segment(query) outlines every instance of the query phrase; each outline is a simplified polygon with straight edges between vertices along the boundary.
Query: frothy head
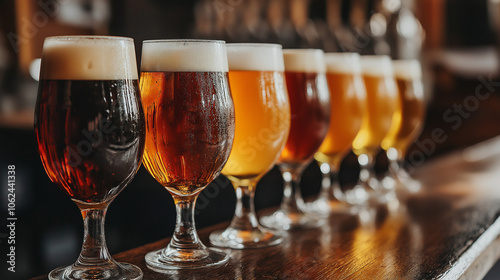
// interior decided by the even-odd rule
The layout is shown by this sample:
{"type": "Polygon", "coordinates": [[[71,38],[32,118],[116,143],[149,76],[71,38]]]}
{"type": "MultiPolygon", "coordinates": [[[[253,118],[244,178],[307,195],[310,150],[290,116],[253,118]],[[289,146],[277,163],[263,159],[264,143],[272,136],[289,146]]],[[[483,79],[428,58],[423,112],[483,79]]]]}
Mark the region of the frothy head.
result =
{"type": "Polygon", "coordinates": [[[227,49],[229,68],[232,71],[273,71],[284,72],[284,64],[283,53],[281,45],[275,44],[227,44],[227,49]]]}
{"type": "Polygon", "coordinates": [[[48,80],[107,80],[138,79],[137,67],[134,44],[132,38],[105,36],[60,36],[56,37],[49,37],[45,39],[43,47],[40,78],[48,80]]]}
{"type": "Polygon", "coordinates": [[[296,72],[324,73],[326,71],[325,62],[324,51],[317,49],[284,49],[283,52],[285,68],[285,71],[296,72]]]}
{"type": "Polygon", "coordinates": [[[357,53],[325,53],[325,59],[327,71],[329,73],[352,74],[361,74],[361,68],[360,55],[357,53]]]}
{"type": "Polygon", "coordinates": [[[417,80],[421,79],[422,75],[422,71],[420,63],[418,60],[393,60],[392,65],[393,65],[394,75],[397,78],[405,80],[417,80]]]}
{"type": "Polygon", "coordinates": [[[141,65],[141,71],[149,71],[154,72],[158,71],[171,72],[228,72],[227,58],[225,41],[197,40],[151,40],[143,42],[141,65]]]}
{"type": "Polygon", "coordinates": [[[361,66],[363,75],[374,76],[393,76],[392,62],[389,56],[381,55],[369,55],[367,56],[361,56],[361,66]]]}

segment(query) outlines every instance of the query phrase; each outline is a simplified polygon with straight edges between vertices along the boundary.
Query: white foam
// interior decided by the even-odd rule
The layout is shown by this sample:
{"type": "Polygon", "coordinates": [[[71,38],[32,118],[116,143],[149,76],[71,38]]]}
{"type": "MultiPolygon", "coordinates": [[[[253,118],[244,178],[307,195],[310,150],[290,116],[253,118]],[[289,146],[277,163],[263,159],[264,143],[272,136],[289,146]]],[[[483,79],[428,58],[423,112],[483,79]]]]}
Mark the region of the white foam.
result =
{"type": "Polygon", "coordinates": [[[137,67],[134,44],[131,38],[104,36],[62,36],[60,37],[49,37],[45,39],[42,54],[41,71],[40,75],[41,79],[60,80],[108,80],[131,79],[138,79],[137,67]]]}
{"type": "Polygon", "coordinates": [[[394,72],[394,76],[397,78],[405,80],[418,80],[422,78],[422,71],[420,63],[418,60],[393,60],[392,64],[393,66],[394,72]]]}
{"type": "Polygon", "coordinates": [[[324,52],[319,49],[284,49],[283,52],[285,68],[285,71],[296,72],[326,73],[325,59],[324,52]]]}
{"type": "Polygon", "coordinates": [[[284,72],[284,59],[281,45],[275,44],[227,44],[227,49],[229,68],[232,71],[273,71],[284,72]]]}
{"type": "Polygon", "coordinates": [[[141,71],[154,71],[177,72],[227,72],[228,68],[225,41],[194,40],[150,40],[143,43],[141,63],[141,71]]]}
{"type": "Polygon", "coordinates": [[[393,76],[392,62],[389,56],[381,55],[368,55],[366,56],[361,56],[361,66],[363,75],[374,76],[393,76]]]}
{"type": "Polygon", "coordinates": [[[327,71],[329,73],[352,74],[361,74],[361,68],[360,55],[357,53],[325,53],[325,59],[327,71]]]}

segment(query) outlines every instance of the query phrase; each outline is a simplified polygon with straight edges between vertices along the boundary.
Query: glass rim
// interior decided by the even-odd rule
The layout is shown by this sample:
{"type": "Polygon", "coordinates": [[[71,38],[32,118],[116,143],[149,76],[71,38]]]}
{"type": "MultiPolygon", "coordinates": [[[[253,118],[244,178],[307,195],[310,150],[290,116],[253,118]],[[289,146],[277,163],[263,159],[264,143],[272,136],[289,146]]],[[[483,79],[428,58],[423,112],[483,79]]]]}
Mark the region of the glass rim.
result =
{"type": "Polygon", "coordinates": [[[229,47],[268,47],[279,48],[283,50],[283,46],[281,44],[271,43],[227,43],[226,46],[229,47]]]}
{"type": "Polygon", "coordinates": [[[134,39],[130,37],[119,36],[97,35],[64,35],[62,36],[49,36],[44,39],[45,40],[69,41],[84,40],[107,40],[126,41],[133,41],[134,39]]]}
{"type": "Polygon", "coordinates": [[[201,39],[152,39],[148,40],[143,40],[142,44],[159,43],[202,43],[221,44],[225,44],[227,43],[223,40],[219,40],[201,39]]]}

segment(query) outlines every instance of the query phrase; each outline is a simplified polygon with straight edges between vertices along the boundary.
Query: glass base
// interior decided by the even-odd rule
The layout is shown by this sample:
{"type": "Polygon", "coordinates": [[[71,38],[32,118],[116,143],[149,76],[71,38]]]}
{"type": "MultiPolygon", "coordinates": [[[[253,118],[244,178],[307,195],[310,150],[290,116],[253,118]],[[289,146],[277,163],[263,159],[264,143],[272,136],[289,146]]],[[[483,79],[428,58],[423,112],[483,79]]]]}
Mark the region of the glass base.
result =
{"type": "Polygon", "coordinates": [[[312,214],[317,216],[326,217],[333,213],[346,213],[350,212],[350,207],[344,202],[337,200],[330,200],[326,198],[320,198],[316,200],[306,204],[307,211],[312,214]]]}
{"type": "Polygon", "coordinates": [[[261,224],[266,227],[279,230],[297,230],[317,228],[325,223],[324,219],[317,218],[310,214],[302,212],[287,213],[281,210],[279,210],[270,215],[265,216],[260,219],[261,224]]]}
{"type": "MultiPolygon", "coordinates": [[[[147,267],[155,272],[164,273],[168,273],[173,270],[186,269],[193,269],[211,267],[223,265],[227,263],[229,259],[229,255],[221,250],[211,248],[190,250],[186,249],[182,250],[186,257],[182,259],[173,258],[167,254],[168,252],[166,248],[150,252],[146,254],[145,259],[147,267]],[[194,255],[203,255],[203,258],[189,258],[194,255]]],[[[176,251],[173,255],[178,255],[176,251]]]]}
{"type": "Polygon", "coordinates": [[[272,246],[280,244],[284,240],[284,236],[280,234],[260,228],[253,228],[250,230],[240,230],[232,228],[228,228],[222,231],[223,230],[216,231],[210,234],[210,242],[214,245],[220,247],[225,247],[235,249],[260,248],[272,246]]]}
{"type": "Polygon", "coordinates": [[[77,279],[86,280],[91,279],[102,280],[106,279],[107,280],[139,280],[143,278],[143,274],[140,268],[134,265],[126,263],[117,263],[112,261],[105,265],[95,266],[79,266],[73,265],[66,267],[62,267],[52,270],[48,276],[50,280],[70,280],[77,279]]]}

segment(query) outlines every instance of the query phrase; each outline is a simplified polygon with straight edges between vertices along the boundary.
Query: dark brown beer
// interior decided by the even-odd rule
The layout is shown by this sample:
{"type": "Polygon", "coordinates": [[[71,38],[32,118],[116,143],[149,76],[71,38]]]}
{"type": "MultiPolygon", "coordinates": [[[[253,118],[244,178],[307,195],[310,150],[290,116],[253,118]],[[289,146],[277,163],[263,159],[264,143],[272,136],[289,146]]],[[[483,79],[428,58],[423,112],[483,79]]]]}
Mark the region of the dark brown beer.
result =
{"type": "Polygon", "coordinates": [[[144,119],[139,96],[137,80],[41,80],[39,86],[39,93],[35,115],[35,130],[38,143],[38,149],[45,169],[50,179],[75,200],[87,203],[101,203],[113,199],[132,179],[140,165],[144,143],[144,119]]]}
{"type": "Polygon", "coordinates": [[[156,72],[142,71],[140,85],[143,105],[146,117],[146,143],[144,157],[144,165],[154,178],[171,192],[178,195],[190,195],[200,191],[220,173],[230,153],[234,135],[234,116],[232,99],[228,89],[227,72],[156,72]]]}

